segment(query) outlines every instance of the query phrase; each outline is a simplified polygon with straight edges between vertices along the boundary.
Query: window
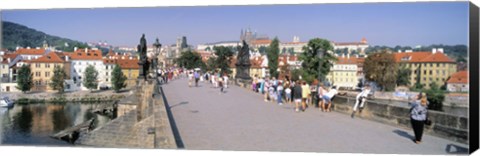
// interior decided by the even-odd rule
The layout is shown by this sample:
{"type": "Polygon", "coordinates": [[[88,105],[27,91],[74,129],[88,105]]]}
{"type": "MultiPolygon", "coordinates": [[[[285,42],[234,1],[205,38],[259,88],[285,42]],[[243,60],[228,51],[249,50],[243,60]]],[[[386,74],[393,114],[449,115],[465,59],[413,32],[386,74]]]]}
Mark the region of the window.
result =
{"type": "Polygon", "coordinates": [[[50,64],[48,63],[46,63],[45,66],[46,68],[50,68],[50,64]]]}
{"type": "Polygon", "coordinates": [[[106,82],[108,82],[108,78],[107,77],[106,82]]]}
{"type": "Polygon", "coordinates": [[[429,74],[432,75],[432,70],[429,70],[429,74]]]}
{"type": "Polygon", "coordinates": [[[108,65],[106,65],[106,69],[108,70],[108,65]]]}
{"type": "Polygon", "coordinates": [[[430,76],[429,81],[432,81],[432,78],[430,76]]]}
{"type": "Polygon", "coordinates": [[[445,70],[442,70],[442,75],[445,76],[445,70]]]}
{"type": "Polygon", "coordinates": [[[106,76],[108,76],[108,72],[106,72],[106,76]]]}
{"type": "Polygon", "coordinates": [[[436,70],[437,77],[439,74],[439,70],[436,70]]]}
{"type": "Polygon", "coordinates": [[[439,63],[436,63],[436,67],[439,67],[439,63]]]}
{"type": "Polygon", "coordinates": [[[75,62],[71,63],[74,65],[77,63],[75,62]]]}
{"type": "Polygon", "coordinates": [[[426,75],[427,71],[425,69],[423,74],[426,75]]]}
{"type": "Polygon", "coordinates": [[[445,78],[442,78],[442,81],[445,81],[445,78]]]}
{"type": "Polygon", "coordinates": [[[445,63],[444,64],[443,62],[442,67],[445,67],[445,63]]]}
{"type": "Polygon", "coordinates": [[[36,74],[35,75],[39,77],[41,76],[41,73],[39,72],[35,72],[36,74]]]}
{"type": "Polygon", "coordinates": [[[439,78],[436,78],[436,81],[439,81],[439,78]]]}
{"type": "Polygon", "coordinates": [[[433,64],[431,63],[429,63],[430,67],[433,67],[433,64]]]}
{"type": "Polygon", "coordinates": [[[35,67],[40,68],[40,63],[36,63],[35,66],[35,67]]]}
{"type": "Polygon", "coordinates": [[[45,76],[48,77],[50,76],[50,72],[45,72],[45,76]]]}
{"type": "Polygon", "coordinates": [[[426,81],[426,78],[424,76],[423,80],[426,81]]]}

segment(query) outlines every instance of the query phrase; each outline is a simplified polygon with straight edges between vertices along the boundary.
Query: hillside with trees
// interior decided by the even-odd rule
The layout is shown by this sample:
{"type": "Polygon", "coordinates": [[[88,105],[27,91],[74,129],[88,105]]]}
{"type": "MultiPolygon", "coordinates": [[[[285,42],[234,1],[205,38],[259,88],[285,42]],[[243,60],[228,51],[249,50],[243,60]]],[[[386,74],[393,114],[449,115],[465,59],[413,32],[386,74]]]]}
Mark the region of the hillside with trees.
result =
{"type": "Polygon", "coordinates": [[[33,48],[38,47],[42,47],[44,41],[48,41],[49,46],[55,47],[57,50],[66,51],[73,51],[75,47],[84,48],[89,46],[85,43],[55,36],[49,35],[43,32],[18,24],[10,22],[4,21],[2,23],[2,31],[3,37],[2,48],[4,48],[12,51],[16,49],[17,46],[24,47],[29,47],[33,48]]]}

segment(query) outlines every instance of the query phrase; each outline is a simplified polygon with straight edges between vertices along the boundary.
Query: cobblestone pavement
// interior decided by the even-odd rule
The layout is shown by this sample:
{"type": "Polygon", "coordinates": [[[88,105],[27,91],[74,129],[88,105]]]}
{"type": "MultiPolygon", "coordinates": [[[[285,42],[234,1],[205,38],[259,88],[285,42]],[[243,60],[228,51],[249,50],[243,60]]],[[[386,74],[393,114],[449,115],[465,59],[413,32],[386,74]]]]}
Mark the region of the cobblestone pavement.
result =
{"type": "Polygon", "coordinates": [[[304,112],[295,113],[292,105],[286,103],[282,106],[269,102],[264,102],[261,95],[239,87],[231,85],[222,95],[218,88],[211,88],[211,84],[199,83],[199,87],[193,87],[189,88],[186,79],[172,81],[162,87],[164,91],[185,149],[206,150],[264,151],[314,152],[355,153],[400,154],[465,154],[468,150],[468,145],[462,144],[433,136],[425,135],[421,144],[412,143],[413,130],[400,128],[371,121],[357,118],[353,119],[346,115],[334,112],[327,113],[311,107],[304,112]]]}

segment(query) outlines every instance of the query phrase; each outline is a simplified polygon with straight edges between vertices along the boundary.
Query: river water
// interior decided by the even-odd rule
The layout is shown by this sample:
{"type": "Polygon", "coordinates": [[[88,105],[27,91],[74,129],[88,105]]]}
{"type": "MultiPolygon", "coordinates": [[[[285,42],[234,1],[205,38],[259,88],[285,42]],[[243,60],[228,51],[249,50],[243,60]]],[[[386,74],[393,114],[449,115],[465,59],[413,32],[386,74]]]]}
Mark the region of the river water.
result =
{"type": "Polygon", "coordinates": [[[107,117],[92,113],[92,110],[102,105],[101,103],[97,104],[66,103],[68,104],[34,104],[20,105],[16,104],[13,108],[0,108],[0,144],[5,145],[29,145],[52,146],[72,146],[72,144],[49,137],[49,136],[65,129],[81,123],[95,117],[95,124],[97,128],[111,120],[107,117]]]}

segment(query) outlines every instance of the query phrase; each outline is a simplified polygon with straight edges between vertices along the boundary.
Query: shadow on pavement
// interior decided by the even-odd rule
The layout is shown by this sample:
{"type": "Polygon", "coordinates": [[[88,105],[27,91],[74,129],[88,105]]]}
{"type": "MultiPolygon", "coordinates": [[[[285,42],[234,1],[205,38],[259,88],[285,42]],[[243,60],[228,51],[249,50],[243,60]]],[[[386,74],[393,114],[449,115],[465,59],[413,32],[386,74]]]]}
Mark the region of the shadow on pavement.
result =
{"type": "Polygon", "coordinates": [[[452,144],[448,144],[446,147],[446,149],[445,149],[447,153],[452,154],[468,154],[469,150],[470,149],[466,148],[452,144]]]}
{"type": "Polygon", "coordinates": [[[404,137],[410,140],[413,140],[414,138],[415,137],[411,135],[404,131],[400,130],[396,129],[398,130],[394,130],[393,132],[400,136],[404,137]]]}
{"type": "MultiPolygon", "coordinates": [[[[167,106],[166,109],[170,124],[171,124],[172,130],[175,140],[178,149],[184,149],[185,147],[183,142],[179,131],[172,113],[171,111],[171,107],[169,105],[163,90],[163,87],[159,87],[160,90],[164,100],[165,105],[167,106]]],[[[183,102],[182,102],[178,104],[185,103],[183,102]]]]}
{"type": "Polygon", "coordinates": [[[188,104],[190,102],[185,101],[183,102],[181,102],[177,104],[170,106],[170,108],[171,108],[182,105],[188,104]]]}

